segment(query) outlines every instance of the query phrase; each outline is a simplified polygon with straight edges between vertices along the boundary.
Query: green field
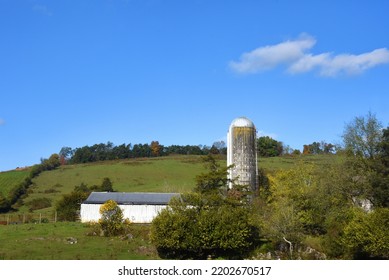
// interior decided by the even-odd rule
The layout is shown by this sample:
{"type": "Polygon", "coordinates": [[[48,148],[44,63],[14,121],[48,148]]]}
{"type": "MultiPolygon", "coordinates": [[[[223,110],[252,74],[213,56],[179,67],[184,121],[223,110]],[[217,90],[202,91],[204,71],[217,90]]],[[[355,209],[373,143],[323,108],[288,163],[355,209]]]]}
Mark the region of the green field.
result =
{"type": "Polygon", "coordinates": [[[88,260],[104,260],[127,259],[159,259],[155,250],[150,244],[148,237],[148,225],[130,225],[130,230],[131,236],[125,239],[118,237],[107,237],[93,236],[93,227],[76,222],[70,223],[60,222],[62,223],[38,224],[31,224],[0,226],[0,260],[34,260],[38,259],[51,260],[75,260],[79,259],[88,260]]]}
{"type": "Polygon", "coordinates": [[[29,171],[27,170],[22,170],[20,171],[15,171],[1,172],[0,175],[0,191],[5,197],[13,187],[18,184],[22,182],[29,175],[29,171]]]}
{"type": "MultiPolygon", "coordinates": [[[[118,161],[110,161],[85,164],[61,166],[55,170],[42,172],[39,176],[33,179],[33,185],[28,191],[28,196],[23,199],[24,204],[37,198],[47,198],[52,202],[52,207],[34,211],[40,213],[52,213],[56,203],[63,195],[71,192],[75,186],[83,183],[89,186],[101,184],[104,177],[108,177],[113,183],[114,190],[121,192],[186,192],[192,190],[195,185],[195,177],[204,170],[200,156],[167,156],[169,157],[133,159],[118,161]]],[[[266,172],[271,173],[278,170],[291,168],[300,162],[310,162],[319,165],[329,165],[340,158],[332,155],[310,155],[308,156],[261,158],[259,160],[259,167],[263,168],[266,172]]],[[[5,196],[13,186],[24,180],[28,175],[29,171],[10,171],[0,173],[0,190],[5,196]]],[[[18,210],[19,213],[25,213],[29,211],[28,206],[21,206],[18,210]]],[[[221,159],[220,164],[225,165],[227,160],[221,159]]]]}

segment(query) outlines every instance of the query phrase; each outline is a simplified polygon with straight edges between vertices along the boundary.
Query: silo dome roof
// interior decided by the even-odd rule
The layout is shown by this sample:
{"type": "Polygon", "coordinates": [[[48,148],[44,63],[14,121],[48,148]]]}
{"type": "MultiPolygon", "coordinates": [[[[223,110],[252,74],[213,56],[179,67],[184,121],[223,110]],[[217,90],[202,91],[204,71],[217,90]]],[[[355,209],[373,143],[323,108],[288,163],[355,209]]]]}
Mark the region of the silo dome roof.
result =
{"type": "Polygon", "coordinates": [[[255,126],[253,122],[249,119],[245,117],[240,117],[235,119],[234,119],[230,127],[246,127],[255,128],[255,126]]]}

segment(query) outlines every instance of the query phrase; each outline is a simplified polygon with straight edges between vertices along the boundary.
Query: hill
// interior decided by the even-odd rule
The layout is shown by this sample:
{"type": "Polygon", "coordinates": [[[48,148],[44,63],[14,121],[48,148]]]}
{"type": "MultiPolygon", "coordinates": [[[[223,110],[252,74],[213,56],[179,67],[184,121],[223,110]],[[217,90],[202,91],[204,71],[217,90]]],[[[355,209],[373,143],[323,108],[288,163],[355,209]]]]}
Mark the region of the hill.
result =
{"type": "MultiPolygon", "coordinates": [[[[40,175],[33,179],[33,186],[29,188],[28,194],[24,199],[18,210],[19,213],[26,213],[30,211],[26,204],[35,199],[42,198],[46,198],[50,201],[52,206],[39,210],[33,211],[40,213],[52,213],[56,202],[65,194],[70,193],[76,185],[85,184],[89,186],[97,185],[101,184],[103,178],[108,177],[113,183],[114,190],[121,192],[186,192],[192,190],[195,184],[195,177],[203,171],[203,166],[201,160],[201,156],[195,156],[172,156],[153,158],[146,158],[111,161],[105,161],[94,163],[61,166],[54,170],[42,172],[40,175]]],[[[265,158],[259,158],[259,166],[269,173],[282,169],[287,169],[292,167],[299,162],[311,162],[320,165],[330,164],[340,157],[332,155],[293,156],[265,158]]],[[[12,171],[0,173],[0,191],[6,196],[11,188],[21,182],[29,175],[29,171],[26,170],[22,171],[12,171]]],[[[220,160],[222,164],[226,164],[225,158],[221,157],[220,160]]]]}

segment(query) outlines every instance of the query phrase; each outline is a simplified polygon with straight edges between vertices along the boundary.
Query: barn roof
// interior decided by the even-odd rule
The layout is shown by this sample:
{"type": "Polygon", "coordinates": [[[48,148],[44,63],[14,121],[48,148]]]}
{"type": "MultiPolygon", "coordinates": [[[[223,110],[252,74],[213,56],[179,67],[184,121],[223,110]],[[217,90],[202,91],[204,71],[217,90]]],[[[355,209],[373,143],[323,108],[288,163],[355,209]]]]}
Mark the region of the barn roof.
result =
{"type": "Polygon", "coordinates": [[[92,192],[89,196],[86,201],[82,202],[85,204],[102,204],[109,200],[114,200],[117,204],[122,205],[167,205],[172,197],[178,197],[181,195],[177,193],[136,193],[114,192],[92,192]]]}

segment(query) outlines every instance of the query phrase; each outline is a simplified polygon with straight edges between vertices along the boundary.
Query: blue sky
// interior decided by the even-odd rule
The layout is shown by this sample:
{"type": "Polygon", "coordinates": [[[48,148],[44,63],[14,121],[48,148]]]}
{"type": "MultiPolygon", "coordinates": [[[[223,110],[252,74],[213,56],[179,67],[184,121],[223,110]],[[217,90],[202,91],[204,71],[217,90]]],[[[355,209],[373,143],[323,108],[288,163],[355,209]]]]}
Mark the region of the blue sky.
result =
{"type": "Polygon", "coordinates": [[[151,0],[86,0],[80,1],[58,0],[0,0],[0,171],[34,164],[58,151],[64,146],[77,147],[110,141],[117,145],[124,143],[149,143],[155,139],[164,145],[211,145],[214,141],[225,140],[229,124],[235,117],[246,116],[253,121],[261,135],[269,135],[296,149],[315,141],[340,142],[344,125],[355,117],[373,112],[385,127],[389,124],[389,32],[389,1],[258,1],[225,1],[199,0],[195,1],[151,0]]]}

